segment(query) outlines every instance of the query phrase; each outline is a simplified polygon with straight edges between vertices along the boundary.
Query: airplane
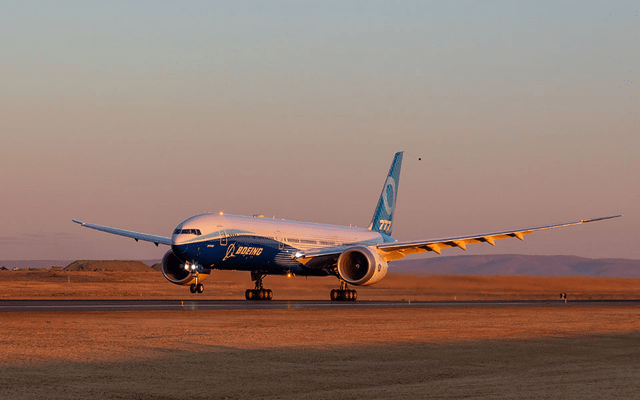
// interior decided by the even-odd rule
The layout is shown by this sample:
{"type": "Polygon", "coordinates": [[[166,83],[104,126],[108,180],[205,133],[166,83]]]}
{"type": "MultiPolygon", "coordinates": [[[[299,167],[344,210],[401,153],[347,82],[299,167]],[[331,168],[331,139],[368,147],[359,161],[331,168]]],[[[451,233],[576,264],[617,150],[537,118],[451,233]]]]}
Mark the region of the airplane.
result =
{"type": "Polygon", "coordinates": [[[175,228],[171,237],[158,236],[72,220],[84,227],[139,240],[170,246],[162,259],[162,274],[172,284],[189,286],[191,293],[200,293],[204,291],[203,281],[215,270],[228,270],[249,271],[256,287],[245,291],[246,300],[272,300],[273,290],[263,288],[263,280],[267,275],[332,276],[339,278],[340,288],[330,290],[331,301],[356,301],[358,293],[348,286],[363,286],[375,284],[386,276],[390,261],[401,259],[410,254],[433,252],[440,255],[443,249],[454,248],[465,250],[468,244],[487,243],[495,247],[495,240],[510,238],[522,239],[533,232],[617,218],[623,215],[616,215],[536,227],[462,236],[410,241],[398,241],[391,236],[392,232],[400,175],[404,152],[397,152],[394,157],[368,229],[267,218],[262,215],[240,216],[221,213],[206,213],[193,216],[183,221],[175,228]]]}

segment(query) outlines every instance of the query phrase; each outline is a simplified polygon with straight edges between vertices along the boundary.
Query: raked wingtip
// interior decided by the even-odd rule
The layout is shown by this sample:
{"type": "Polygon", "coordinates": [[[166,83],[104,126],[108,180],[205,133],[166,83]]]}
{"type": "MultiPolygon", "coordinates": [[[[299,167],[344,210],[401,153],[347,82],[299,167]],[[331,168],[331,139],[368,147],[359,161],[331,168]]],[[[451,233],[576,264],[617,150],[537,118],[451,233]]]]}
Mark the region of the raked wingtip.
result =
{"type": "Polygon", "coordinates": [[[600,221],[605,220],[622,217],[623,215],[624,214],[621,214],[617,215],[610,216],[595,218],[591,219],[581,220],[582,223],[586,223],[600,221]]]}

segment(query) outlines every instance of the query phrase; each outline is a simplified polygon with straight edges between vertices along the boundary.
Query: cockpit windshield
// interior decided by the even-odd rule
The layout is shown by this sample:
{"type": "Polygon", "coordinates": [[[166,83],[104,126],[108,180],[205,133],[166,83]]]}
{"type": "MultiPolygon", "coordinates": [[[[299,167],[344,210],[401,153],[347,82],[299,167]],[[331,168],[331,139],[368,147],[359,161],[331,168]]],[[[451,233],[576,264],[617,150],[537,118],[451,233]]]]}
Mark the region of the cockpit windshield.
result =
{"type": "Polygon", "coordinates": [[[200,229],[182,229],[176,228],[173,233],[174,235],[179,234],[191,234],[199,236],[201,235],[201,233],[200,229]]]}

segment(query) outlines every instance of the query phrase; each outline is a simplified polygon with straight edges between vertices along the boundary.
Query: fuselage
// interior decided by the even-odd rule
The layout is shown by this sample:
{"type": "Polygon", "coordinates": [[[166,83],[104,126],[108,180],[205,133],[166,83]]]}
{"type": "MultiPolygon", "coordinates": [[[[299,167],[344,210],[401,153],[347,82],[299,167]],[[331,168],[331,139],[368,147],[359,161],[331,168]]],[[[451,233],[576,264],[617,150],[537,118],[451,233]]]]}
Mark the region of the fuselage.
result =
{"type": "Polygon", "coordinates": [[[329,275],[325,265],[304,265],[296,260],[296,253],[311,249],[320,249],[325,247],[363,245],[368,246],[396,240],[381,233],[361,228],[284,220],[259,216],[253,217],[208,213],[194,216],[185,220],[176,227],[171,239],[171,247],[174,254],[184,262],[195,264],[204,269],[239,270],[259,270],[267,274],[329,275]]]}

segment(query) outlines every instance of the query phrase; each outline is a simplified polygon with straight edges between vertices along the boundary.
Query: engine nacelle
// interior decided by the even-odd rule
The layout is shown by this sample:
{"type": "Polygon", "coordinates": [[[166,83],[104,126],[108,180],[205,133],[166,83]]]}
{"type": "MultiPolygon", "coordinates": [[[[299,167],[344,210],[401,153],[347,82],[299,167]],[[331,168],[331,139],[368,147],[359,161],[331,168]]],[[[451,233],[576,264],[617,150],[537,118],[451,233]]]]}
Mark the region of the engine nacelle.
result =
{"type": "Polygon", "coordinates": [[[337,263],[338,272],[341,278],[349,284],[358,285],[368,285],[376,283],[386,276],[388,264],[374,249],[368,247],[362,246],[349,249],[342,253],[339,257],[337,263]]]}
{"type": "Polygon", "coordinates": [[[210,270],[203,270],[199,268],[195,270],[189,269],[185,269],[185,263],[178,258],[171,249],[162,257],[162,272],[165,278],[172,283],[179,285],[191,285],[192,283],[196,283],[196,275],[198,283],[199,283],[205,280],[210,275],[210,270]]]}

